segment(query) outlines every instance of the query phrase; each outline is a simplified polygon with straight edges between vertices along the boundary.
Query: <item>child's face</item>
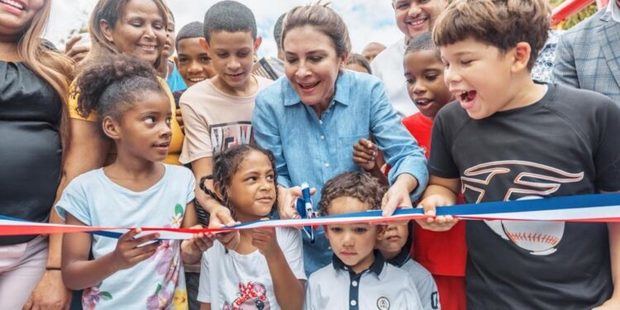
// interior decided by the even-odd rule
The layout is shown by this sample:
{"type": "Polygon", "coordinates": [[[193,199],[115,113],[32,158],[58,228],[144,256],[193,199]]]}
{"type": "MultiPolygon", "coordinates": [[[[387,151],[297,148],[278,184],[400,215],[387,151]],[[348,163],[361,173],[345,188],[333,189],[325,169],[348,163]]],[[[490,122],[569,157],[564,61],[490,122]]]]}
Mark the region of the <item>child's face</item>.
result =
{"type": "MultiPolygon", "coordinates": [[[[120,121],[112,124],[115,128],[110,137],[116,141],[118,156],[122,154],[152,162],[156,162],[164,160],[167,154],[171,139],[171,131],[170,126],[171,116],[171,110],[169,98],[164,93],[158,92],[146,92],[140,97],[144,99],[136,103],[130,108],[122,114],[120,121]]],[[[104,130],[109,129],[107,125],[111,123],[104,120],[104,130]]]]}
{"type": "Polygon", "coordinates": [[[175,24],[173,18],[169,13],[168,15],[168,23],[165,28],[166,32],[166,38],[162,51],[162,57],[167,58],[174,54],[175,48],[175,42],[176,38],[175,29],[175,24]]]}
{"type": "Polygon", "coordinates": [[[377,242],[377,247],[386,258],[390,259],[398,255],[406,243],[409,236],[408,227],[408,222],[399,223],[387,225],[380,235],[377,242]]]}
{"type": "Polygon", "coordinates": [[[247,31],[230,32],[224,31],[210,32],[210,41],[203,41],[211,59],[213,67],[217,73],[221,81],[234,90],[239,90],[243,91],[248,87],[254,61],[253,57],[261,42],[260,38],[253,40],[251,32],[247,31]]]}
{"type": "Polygon", "coordinates": [[[30,23],[37,12],[43,8],[44,0],[32,0],[28,1],[24,1],[18,5],[12,5],[5,2],[0,5],[0,36],[14,36],[20,34],[30,23]]]}
{"type": "Polygon", "coordinates": [[[231,180],[228,195],[231,204],[234,208],[236,220],[242,221],[257,220],[269,215],[276,200],[276,194],[275,173],[272,168],[272,164],[266,155],[257,151],[250,151],[239,165],[231,180]]]}
{"type": "Polygon", "coordinates": [[[434,118],[438,111],[445,105],[453,99],[444,81],[444,66],[438,56],[436,51],[428,50],[424,50],[405,54],[404,60],[404,70],[407,83],[407,90],[410,97],[416,106],[423,115],[430,118],[434,118]]]}
{"type": "Polygon", "coordinates": [[[364,66],[361,65],[357,63],[353,62],[354,63],[350,63],[345,66],[346,68],[347,69],[358,72],[365,73],[369,73],[364,66]]]}
{"type": "Polygon", "coordinates": [[[409,39],[415,37],[423,33],[431,31],[433,24],[438,16],[447,5],[446,0],[392,0],[396,21],[399,30],[409,39]]]}
{"type": "Polygon", "coordinates": [[[376,56],[384,50],[385,50],[385,46],[381,45],[377,43],[371,43],[365,47],[361,54],[365,57],[368,62],[372,62],[376,56]]]}
{"type": "Polygon", "coordinates": [[[204,80],[210,78],[216,74],[212,65],[211,59],[206,50],[199,42],[205,38],[187,38],[178,41],[178,49],[177,66],[180,73],[188,87],[204,80]]]}
{"type": "Polygon", "coordinates": [[[160,58],[162,50],[166,40],[166,28],[163,22],[163,18],[155,3],[151,0],[129,0],[125,6],[121,15],[115,25],[106,26],[102,27],[104,36],[116,46],[120,52],[136,57],[153,65],[160,58]],[[114,26],[113,30],[111,26],[114,26]]]}
{"type": "MultiPolygon", "coordinates": [[[[378,233],[377,226],[360,223],[358,224],[328,225],[325,230],[326,236],[335,255],[346,265],[352,268],[354,272],[359,273],[369,268],[374,261],[373,251],[375,246],[378,233]]],[[[357,212],[362,212],[370,209],[368,205],[355,198],[349,197],[340,197],[333,200],[327,209],[329,215],[341,214],[357,212]]]]}
{"type": "Polygon", "coordinates": [[[512,52],[504,52],[493,46],[482,43],[474,39],[468,39],[440,47],[441,55],[446,68],[444,75],[445,82],[453,96],[472,119],[482,119],[492,115],[496,112],[506,109],[514,99],[510,93],[514,94],[514,71],[512,52]]]}
{"type": "Polygon", "coordinates": [[[284,39],[283,46],[285,54],[285,73],[290,83],[305,105],[326,108],[333,97],[335,92],[335,86],[338,75],[343,65],[346,56],[338,56],[334,44],[330,38],[326,35],[312,26],[295,27],[287,33],[284,39]]]}

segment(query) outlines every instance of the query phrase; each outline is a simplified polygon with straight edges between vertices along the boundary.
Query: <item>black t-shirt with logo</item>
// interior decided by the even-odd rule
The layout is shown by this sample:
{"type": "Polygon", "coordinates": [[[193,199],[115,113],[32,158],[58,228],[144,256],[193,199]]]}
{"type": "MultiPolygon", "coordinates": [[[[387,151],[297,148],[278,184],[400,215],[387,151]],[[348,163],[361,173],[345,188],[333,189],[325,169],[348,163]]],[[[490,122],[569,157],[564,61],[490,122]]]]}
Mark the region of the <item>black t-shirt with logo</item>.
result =
{"type": "MultiPolygon", "coordinates": [[[[542,197],[571,195],[620,190],[620,108],[610,99],[597,93],[548,84],[548,91],[540,101],[526,107],[496,113],[486,119],[472,120],[457,103],[450,104],[440,111],[434,125],[429,169],[432,175],[445,178],[460,178],[465,198],[468,203],[525,199],[538,199],[542,197]]],[[[495,221],[467,221],[467,242],[469,253],[467,268],[467,299],[469,309],[585,309],[600,304],[609,298],[612,291],[607,224],[495,221]]]]}

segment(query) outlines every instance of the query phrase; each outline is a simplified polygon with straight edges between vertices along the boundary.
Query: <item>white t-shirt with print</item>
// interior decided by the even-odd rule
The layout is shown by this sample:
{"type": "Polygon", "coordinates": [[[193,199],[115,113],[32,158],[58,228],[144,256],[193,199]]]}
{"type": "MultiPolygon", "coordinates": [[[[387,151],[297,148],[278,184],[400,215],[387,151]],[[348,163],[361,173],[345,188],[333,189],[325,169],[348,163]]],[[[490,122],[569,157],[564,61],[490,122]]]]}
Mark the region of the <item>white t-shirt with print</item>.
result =
{"type": "Polygon", "coordinates": [[[419,111],[408,94],[406,80],[404,74],[404,68],[403,64],[406,47],[404,38],[391,45],[375,57],[371,63],[372,73],[383,81],[390,102],[394,108],[403,118],[414,114],[419,111]]]}
{"type": "MultiPolygon", "coordinates": [[[[243,255],[231,250],[226,250],[221,243],[215,242],[213,246],[203,254],[198,295],[198,301],[211,304],[211,309],[237,309],[245,304],[253,309],[280,309],[275,297],[273,283],[265,257],[257,250],[247,255],[243,255]]],[[[297,279],[305,280],[306,276],[304,271],[301,236],[299,230],[291,228],[276,228],[276,235],[277,241],[293,273],[297,279]]]]}
{"type": "MultiPolygon", "coordinates": [[[[177,228],[181,226],[187,204],[194,199],[194,176],[190,170],[179,166],[166,165],[163,177],[155,184],[146,190],[139,192],[132,191],[113,182],[104,173],[103,169],[92,170],[79,176],[69,183],[55,207],[61,217],[66,218],[67,212],[88,226],[127,227],[164,227],[177,228]]],[[[150,258],[130,268],[118,271],[102,281],[98,286],[85,289],[82,298],[83,309],[165,309],[181,307],[187,303],[184,275],[180,254],[180,241],[163,240],[156,253],[150,258]]],[[[95,259],[114,251],[118,239],[93,234],[91,246],[92,254],[95,259]]]]}

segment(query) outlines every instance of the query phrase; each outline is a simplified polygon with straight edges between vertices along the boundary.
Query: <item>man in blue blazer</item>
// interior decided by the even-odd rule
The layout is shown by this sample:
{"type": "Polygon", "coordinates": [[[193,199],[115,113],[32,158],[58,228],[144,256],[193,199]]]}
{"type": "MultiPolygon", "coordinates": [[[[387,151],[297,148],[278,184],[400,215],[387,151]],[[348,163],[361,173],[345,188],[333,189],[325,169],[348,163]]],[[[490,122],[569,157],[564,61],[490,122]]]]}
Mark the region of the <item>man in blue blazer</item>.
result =
{"type": "Polygon", "coordinates": [[[620,0],[610,0],[607,9],[602,10],[573,28],[565,32],[559,40],[554,69],[554,78],[556,82],[579,88],[593,90],[606,95],[613,99],[616,103],[620,104],[620,0]]]}

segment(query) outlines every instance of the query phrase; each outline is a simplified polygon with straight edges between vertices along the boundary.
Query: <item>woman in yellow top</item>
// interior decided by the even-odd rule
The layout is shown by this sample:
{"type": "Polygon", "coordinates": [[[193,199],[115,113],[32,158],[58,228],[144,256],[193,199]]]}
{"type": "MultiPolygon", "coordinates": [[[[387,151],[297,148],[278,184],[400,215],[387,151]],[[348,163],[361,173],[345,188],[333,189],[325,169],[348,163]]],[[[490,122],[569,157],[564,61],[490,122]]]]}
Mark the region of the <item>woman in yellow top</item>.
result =
{"type": "MultiPolygon", "coordinates": [[[[92,43],[92,50],[83,63],[95,61],[112,54],[125,54],[133,56],[150,63],[157,69],[162,58],[161,53],[166,40],[166,26],[168,22],[167,8],[161,0],[127,0],[123,1],[107,0],[100,0],[93,11],[89,23],[89,31],[92,43]]],[[[73,177],[89,170],[101,167],[107,162],[108,154],[113,153],[111,142],[99,137],[97,133],[100,129],[96,126],[94,115],[83,115],[77,108],[77,97],[80,92],[89,90],[79,90],[78,94],[70,97],[68,103],[71,128],[73,134],[65,171],[67,184],[73,177]]],[[[171,124],[172,138],[169,153],[164,162],[171,164],[179,164],[178,159],[181,150],[183,135],[178,123],[174,117],[171,124]]],[[[175,108],[173,96],[164,80],[160,79],[170,99],[171,108],[175,114],[175,108]]]]}
{"type": "MultiPolygon", "coordinates": [[[[161,53],[166,39],[167,9],[162,0],[99,0],[91,15],[89,23],[89,31],[92,45],[89,54],[82,62],[86,64],[114,54],[127,54],[151,63],[157,68],[161,58],[161,53]]],[[[77,94],[70,97],[67,103],[68,107],[70,136],[69,143],[65,154],[62,175],[58,190],[60,194],[70,181],[79,175],[88,171],[99,168],[110,162],[109,155],[115,153],[112,142],[107,140],[99,133],[102,129],[97,126],[95,115],[81,115],[77,109],[77,94]]],[[[181,150],[183,135],[177,121],[173,118],[171,123],[172,139],[168,155],[165,160],[166,163],[179,164],[178,159],[181,150]]],[[[56,282],[45,287],[59,308],[64,308],[71,294],[61,283],[56,282]]],[[[61,243],[59,242],[50,243],[48,266],[60,266],[60,253],[61,243]]],[[[176,112],[173,98],[164,80],[160,80],[170,99],[171,109],[176,112]]]]}

